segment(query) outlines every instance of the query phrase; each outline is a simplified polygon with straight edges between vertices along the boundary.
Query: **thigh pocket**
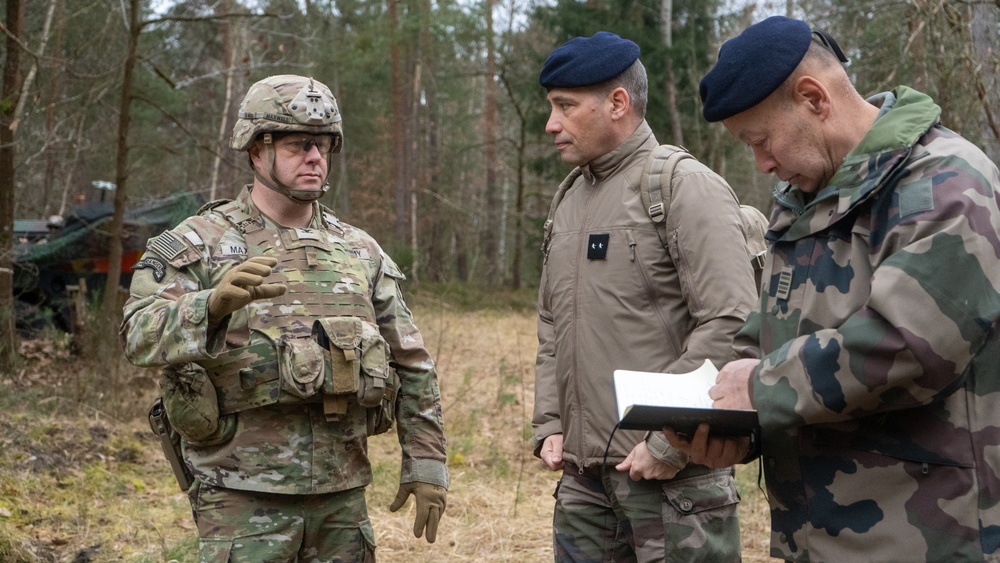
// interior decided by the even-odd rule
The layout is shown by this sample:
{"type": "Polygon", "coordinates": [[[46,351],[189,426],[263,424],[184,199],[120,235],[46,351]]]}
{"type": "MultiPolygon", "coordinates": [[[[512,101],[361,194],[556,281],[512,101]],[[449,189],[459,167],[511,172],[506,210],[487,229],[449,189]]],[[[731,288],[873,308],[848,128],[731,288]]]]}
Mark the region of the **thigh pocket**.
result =
{"type": "Polygon", "coordinates": [[[226,538],[202,538],[199,543],[199,563],[229,563],[234,540],[226,538]]]}
{"type": "Polygon", "coordinates": [[[740,538],[737,506],[740,499],[731,470],[727,468],[676,481],[669,481],[663,484],[664,500],[663,510],[664,538],[669,556],[667,561],[691,561],[734,562],[740,560],[740,538]]]}
{"type": "Polygon", "coordinates": [[[663,482],[664,502],[674,510],[664,512],[664,517],[669,518],[669,512],[675,513],[678,519],[696,514],[711,518],[714,513],[731,513],[735,516],[736,506],[740,499],[731,470],[727,468],[710,472],[706,474],[683,479],[663,482]]]}
{"type": "Polygon", "coordinates": [[[373,528],[370,521],[366,521],[360,525],[360,529],[364,546],[365,557],[364,558],[364,563],[375,563],[375,552],[376,546],[373,528]]]}

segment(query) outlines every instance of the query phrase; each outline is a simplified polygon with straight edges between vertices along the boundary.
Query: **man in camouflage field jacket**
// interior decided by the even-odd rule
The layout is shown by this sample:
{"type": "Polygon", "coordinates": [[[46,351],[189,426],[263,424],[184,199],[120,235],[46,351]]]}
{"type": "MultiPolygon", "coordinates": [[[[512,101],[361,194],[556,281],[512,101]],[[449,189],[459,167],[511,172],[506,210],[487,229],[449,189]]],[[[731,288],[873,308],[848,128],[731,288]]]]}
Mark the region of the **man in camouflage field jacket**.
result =
{"type": "MultiPolygon", "coordinates": [[[[997,168],[976,146],[939,124],[941,110],[928,96],[903,86],[865,100],[856,93],[837,57],[845,59],[833,40],[798,20],[775,17],[753,25],[721,48],[717,65],[701,82],[704,114],[709,121],[722,121],[731,134],[751,146],[760,170],[780,177],[768,237],[772,244],[760,304],[741,332],[759,343],[759,359],[741,359],[724,367],[711,394],[719,408],[755,407],[760,415],[762,460],[771,511],[771,556],[796,561],[1000,561],[1000,179],[997,168]]],[[[667,430],[669,440],[705,463],[727,463],[741,455],[739,441],[710,438],[703,426],[689,443],[667,430]]]]}
{"type": "Polygon", "coordinates": [[[324,84],[297,75],[272,76],[253,85],[242,104],[230,146],[248,152],[255,179],[234,201],[214,201],[174,229],[151,239],[135,272],[120,334],[127,359],[138,366],[166,366],[162,384],[166,414],[182,440],[185,461],[195,480],[188,492],[200,535],[200,561],[374,561],[374,538],[363,494],[373,475],[367,454],[367,435],[387,431],[395,419],[402,451],[401,486],[391,509],[396,511],[412,493],[417,503],[414,533],[434,542],[448,487],[442,413],[435,369],[399,290],[403,274],[367,233],[341,222],[315,200],[325,192],[331,154],[342,147],[341,118],[334,97],[324,84]]]}

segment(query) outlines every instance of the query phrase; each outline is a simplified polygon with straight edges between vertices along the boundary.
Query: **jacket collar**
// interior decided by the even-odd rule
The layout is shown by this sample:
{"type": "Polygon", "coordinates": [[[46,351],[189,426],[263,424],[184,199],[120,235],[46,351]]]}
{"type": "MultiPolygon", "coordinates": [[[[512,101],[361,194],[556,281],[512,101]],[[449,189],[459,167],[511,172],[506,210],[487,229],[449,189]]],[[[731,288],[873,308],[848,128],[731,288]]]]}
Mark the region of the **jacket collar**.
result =
{"type": "Polygon", "coordinates": [[[630,157],[647,144],[655,147],[656,141],[652,131],[644,119],[634,132],[613,150],[593,160],[581,168],[582,174],[592,186],[598,181],[602,181],[617,172],[624,163],[631,161],[630,157]]]}
{"type": "Polygon", "coordinates": [[[858,205],[872,197],[888,184],[887,179],[904,162],[919,139],[940,121],[940,109],[929,96],[907,87],[901,86],[892,91],[881,93],[869,98],[868,102],[880,108],[880,113],[874,124],[859,144],[848,154],[827,185],[810,201],[798,187],[782,182],[776,186],[774,194],[779,212],[771,226],[771,231],[784,232],[781,238],[793,240],[824,230],[852,212],[858,205]]]}
{"type": "MultiPolygon", "coordinates": [[[[246,184],[235,200],[242,211],[255,220],[262,226],[268,226],[272,228],[284,228],[278,223],[258,208],[251,198],[251,192],[254,184],[246,184]]],[[[323,228],[322,214],[320,212],[320,206],[317,200],[310,203],[314,210],[307,229],[319,229],[323,228]]]]}

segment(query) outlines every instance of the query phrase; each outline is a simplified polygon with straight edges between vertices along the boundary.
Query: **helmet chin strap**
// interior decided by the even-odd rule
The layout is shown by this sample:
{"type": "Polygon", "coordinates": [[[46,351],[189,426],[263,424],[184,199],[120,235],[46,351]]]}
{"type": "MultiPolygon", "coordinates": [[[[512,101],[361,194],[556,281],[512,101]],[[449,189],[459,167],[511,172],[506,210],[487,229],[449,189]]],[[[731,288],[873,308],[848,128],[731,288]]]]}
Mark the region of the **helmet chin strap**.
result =
{"type": "MultiPolygon", "coordinates": [[[[304,203],[311,203],[321,197],[328,191],[330,187],[328,183],[324,183],[320,191],[310,190],[293,190],[275,177],[274,172],[274,167],[275,153],[272,149],[273,144],[270,134],[265,134],[263,139],[264,161],[267,162],[267,170],[269,178],[266,178],[258,172],[256,166],[252,167],[254,177],[264,186],[297,202],[304,203]]],[[[330,155],[326,155],[328,167],[327,172],[327,177],[329,174],[330,162],[330,155]]]]}

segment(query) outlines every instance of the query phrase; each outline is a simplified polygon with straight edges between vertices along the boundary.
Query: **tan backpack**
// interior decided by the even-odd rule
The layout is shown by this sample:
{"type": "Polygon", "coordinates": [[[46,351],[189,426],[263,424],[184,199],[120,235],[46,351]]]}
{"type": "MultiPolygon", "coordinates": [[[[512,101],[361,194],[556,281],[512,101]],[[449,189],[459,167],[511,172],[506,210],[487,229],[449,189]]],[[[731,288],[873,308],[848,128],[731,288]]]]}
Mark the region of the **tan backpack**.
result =
{"type": "MultiPolygon", "coordinates": [[[[640,187],[640,197],[651,219],[656,226],[661,242],[665,248],[669,248],[666,225],[666,212],[669,208],[674,188],[674,172],[679,161],[695,158],[682,147],[671,145],[660,145],[654,149],[646,161],[640,187]]],[[[730,187],[730,193],[739,206],[742,232],[746,242],[749,260],[753,268],[755,281],[759,290],[765,255],[768,245],[765,236],[769,220],[763,213],[753,206],[740,204],[737,196],[730,187]]]]}

